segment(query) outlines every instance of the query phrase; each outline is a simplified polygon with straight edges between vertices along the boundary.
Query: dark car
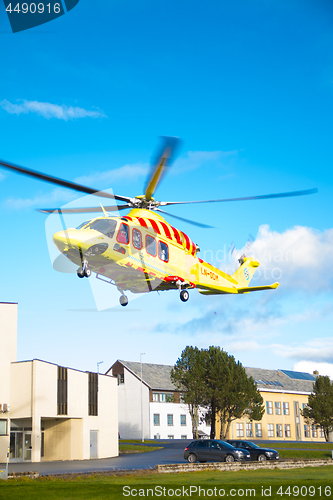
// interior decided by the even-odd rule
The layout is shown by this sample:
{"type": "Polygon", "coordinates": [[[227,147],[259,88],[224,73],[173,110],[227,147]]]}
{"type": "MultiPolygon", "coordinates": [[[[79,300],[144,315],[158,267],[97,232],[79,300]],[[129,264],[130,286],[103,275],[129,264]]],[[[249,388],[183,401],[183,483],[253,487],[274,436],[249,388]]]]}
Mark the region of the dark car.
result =
{"type": "Polygon", "coordinates": [[[243,449],[238,449],[226,442],[218,440],[206,439],[208,440],[196,440],[191,442],[184,450],[184,459],[191,463],[213,461],[222,461],[229,462],[250,460],[250,453],[243,449]]]}
{"type": "Polygon", "coordinates": [[[249,441],[235,440],[227,440],[227,442],[233,446],[237,447],[237,448],[245,450],[249,452],[252,460],[264,461],[269,460],[275,460],[279,459],[279,454],[276,450],[268,448],[264,448],[260,447],[254,443],[249,441]]]}

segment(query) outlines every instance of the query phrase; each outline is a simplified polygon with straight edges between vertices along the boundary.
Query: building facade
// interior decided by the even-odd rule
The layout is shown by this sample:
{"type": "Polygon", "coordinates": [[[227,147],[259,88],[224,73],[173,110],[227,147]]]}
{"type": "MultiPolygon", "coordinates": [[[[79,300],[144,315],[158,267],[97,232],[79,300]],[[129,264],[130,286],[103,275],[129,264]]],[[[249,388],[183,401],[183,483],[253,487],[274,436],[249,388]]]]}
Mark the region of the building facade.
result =
{"type": "MultiPolygon", "coordinates": [[[[146,363],[130,362],[117,360],[107,372],[118,378],[119,424],[119,432],[122,439],[170,439],[193,439],[191,416],[187,405],[182,402],[180,393],[171,381],[170,373],[173,366],[146,363]]],[[[210,426],[204,422],[200,422],[199,432],[204,436],[210,434],[210,426]]],[[[201,416],[204,417],[204,411],[201,416]]]]}
{"type": "MultiPolygon", "coordinates": [[[[231,439],[266,440],[315,441],[325,441],[323,430],[320,427],[309,425],[301,415],[301,411],[307,405],[308,397],[312,391],[316,376],[306,373],[283,370],[270,370],[251,368],[246,368],[247,375],[253,377],[264,400],[265,412],[261,421],[255,421],[251,422],[245,417],[232,422],[226,438],[231,439]]],[[[220,422],[217,418],[217,437],[220,437],[220,422]]]]}
{"type": "Polygon", "coordinates": [[[16,362],[16,328],[17,304],[0,304],[0,342],[6,348],[0,350],[0,373],[1,377],[0,392],[0,463],[5,462],[8,448],[10,461],[15,462],[27,461],[36,462],[41,461],[104,458],[118,455],[118,433],[117,380],[112,377],[89,372],[83,372],[36,359],[29,361],[16,362]]]}

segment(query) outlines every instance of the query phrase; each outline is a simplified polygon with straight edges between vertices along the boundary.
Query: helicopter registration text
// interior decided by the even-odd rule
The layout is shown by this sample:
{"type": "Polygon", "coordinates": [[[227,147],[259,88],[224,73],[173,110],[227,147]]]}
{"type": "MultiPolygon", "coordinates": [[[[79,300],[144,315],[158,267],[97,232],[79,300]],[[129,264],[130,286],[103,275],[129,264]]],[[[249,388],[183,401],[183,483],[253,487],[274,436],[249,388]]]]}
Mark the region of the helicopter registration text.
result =
{"type": "Polygon", "coordinates": [[[218,275],[212,271],[209,270],[203,267],[201,267],[201,274],[210,278],[215,281],[218,281],[218,275]]]}

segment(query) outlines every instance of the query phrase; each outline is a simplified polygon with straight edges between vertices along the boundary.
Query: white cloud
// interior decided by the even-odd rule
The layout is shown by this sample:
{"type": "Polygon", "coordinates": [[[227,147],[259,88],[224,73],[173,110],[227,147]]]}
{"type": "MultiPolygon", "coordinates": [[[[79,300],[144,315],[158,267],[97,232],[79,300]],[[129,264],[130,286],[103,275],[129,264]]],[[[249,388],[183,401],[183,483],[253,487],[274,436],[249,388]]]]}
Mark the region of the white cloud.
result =
{"type": "Polygon", "coordinates": [[[333,274],[327,271],[333,254],[333,228],[321,232],[312,228],[297,226],[280,233],[271,230],[268,225],[261,225],[255,240],[246,252],[247,255],[252,255],[261,263],[254,277],[254,281],[266,282],[277,281],[281,282],[285,291],[292,289],[305,291],[309,293],[321,291],[333,291],[333,274]]]}
{"type": "Polygon", "coordinates": [[[301,361],[299,362],[298,362],[294,365],[293,370],[296,371],[304,372],[312,374],[314,371],[318,371],[319,375],[328,376],[332,379],[333,379],[333,365],[332,363],[328,363],[312,361],[301,361]]]}
{"type": "Polygon", "coordinates": [[[87,185],[92,185],[98,182],[108,182],[112,183],[120,180],[144,177],[147,176],[149,169],[148,163],[141,163],[140,162],[133,164],[127,164],[121,167],[114,169],[105,171],[95,172],[93,174],[86,176],[82,176],[75,179],[75,182],[87,185]]]}
{"type": "Polygon", "coordinates": [[[89,117],[94,118],[107,117],[102,111],[98,110],[89,111],[79,107],[60,105],[44,102],[21,100],[19,104],[13,104],[6,100],[0,102],[1,107],[10,114],[21,114],[34,113],[48,119],[55,118],[67,121],[72,119],[89,117]]]}
{"type": "Polygon", "coordinates": [[[285,358],[290,358],[297,359],[303,362],[308,361],[306,362],[325,363],[331,363],[333,360],[333,337],[327,337],[325,338],[317,338],[303,343],[296,346],[291,345],[273,344],[271,347],[275,352],[285,358]]]}
{"type": "Polygon", "coordinates": [[[15,198],[11,197],[6,199],[4,203],[7,208],[18,210],[28,208],[36,205],[40,208],[58,208],[56,207],[51,207],[51,203],[60,203],[67,202],[72,199],[78,196],[77,195],[61,188],[57,188],[47,194],[43,194],[36,196],[33,198],[24,199],[22,198],[15,198]]]}

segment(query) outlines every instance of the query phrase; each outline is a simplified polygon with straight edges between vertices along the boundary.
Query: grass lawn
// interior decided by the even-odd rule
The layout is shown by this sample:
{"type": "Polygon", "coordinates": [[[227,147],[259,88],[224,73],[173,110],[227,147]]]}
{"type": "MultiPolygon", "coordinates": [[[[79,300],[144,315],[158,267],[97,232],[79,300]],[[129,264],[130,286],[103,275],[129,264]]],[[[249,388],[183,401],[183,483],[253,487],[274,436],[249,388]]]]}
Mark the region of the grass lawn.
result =
{"type": "Polygon", "coordinates": [[[272,499],[295,498],[331,498],[333,494],[333,469],[331,465],[323,467],[288,470],[266,470],[231,472],[212,471],[171,474],[157,474],[148,471],[140,474],[116,475],[102,475],[55,477],[46,477],[33,480],[27,479],[8,480],[0,483],[0,500],[22,500],[70,500],[74,499],[85,500],[106,500],[138,497],[143,498],[220,498],[224,497],[243,498],[263,498],[268,497],[272,499]],[[199,486],[202,490],[199,496],[199,486]]]}
{"type": "Polygon", "coordinates": [[[333,442],[329,443],[320,442],[318,443],[310,442],[294,443],[286,441],[282,441],[284,442],[274,443],[276,442],[272,443],[267,442],[260,444],[259,445],[259,446],[276,449],[285,448],[292,449],[296,448],[297,449],[320,449],[333,450],[333,442]]]}
{"type": "Polygon", "coordinates": [[[119,444],[119,451],[122,452],[126,452],[141,453],[153,451],[160,449],[164,448],[160,446],[159,447],[151,446],[140,446],[133,444],[119,444]]]}

